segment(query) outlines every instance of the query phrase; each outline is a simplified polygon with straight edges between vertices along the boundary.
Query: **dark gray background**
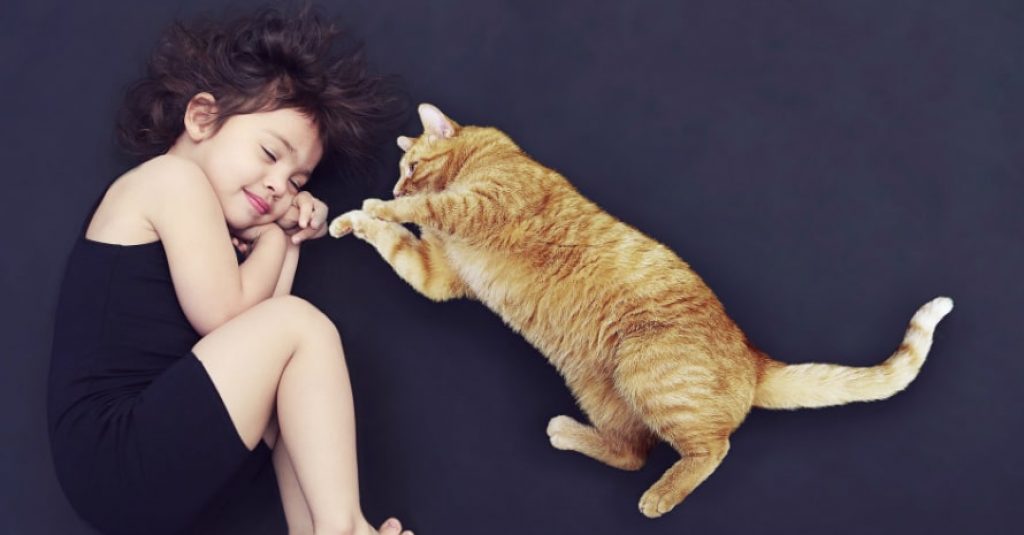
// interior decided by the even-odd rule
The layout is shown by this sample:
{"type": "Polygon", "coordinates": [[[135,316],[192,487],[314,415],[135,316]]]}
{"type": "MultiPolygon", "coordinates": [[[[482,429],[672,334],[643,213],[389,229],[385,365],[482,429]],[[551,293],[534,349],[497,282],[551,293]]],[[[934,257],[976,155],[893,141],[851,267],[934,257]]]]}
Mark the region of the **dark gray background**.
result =
{"type": "MultiPolygon", "coordinates": [[[[323,3],[365,39],[377,69],[402,75],[415,102],[433,102],[461,123],[498,125],[538,160],[564,173],[585,195],[674,249],[704,277],[755,343],[780,360],[874,365],[897,347],[913,310],[936,295],[953,296],[957,308],[939,327],[931,357],[910,389],[884,402],[793,412],[754,411],[735,435],[731,452],[717,472],[677,509],[660,520],[647,520],[636,510],[639,497],[675,459],[663,444],[641,472],[621,472],[574,453],[552,450],[543,431],[550,416],[579,413],[555,369],[481,304],[465,301],[434,304],[412,291],[364,242],[326,238],[305,246],[294,290],[334,318],[345,342],[355,392],[363,506],[373,522],[395,513],[420,535],[451,533],[700,533],[989,533],[1010,531],[1024,476],[1018,452],[1022,425],[1021,242],[1024,3],[1011,1],[720,1],[659,3],[461,0],[323,3]]],[[[130,166],[113,144],[113,119],[123,87],[138,76],[158,31],[172,19],[227,2],[23,2],[5,10],[0,42],[3,112],[0,143],[2,320],[0,534],[92,534],[73,514],[54,478],[45,431],[45,383],[56,294],[66,255],[89,209],[111,180],[130,166]]],[[[285,533],[270,471],[227,511],[220,533],[285,533]]],[[[366,181],[319,175],[312,188],[338,214],[367,196],[386,194],[396,177],[397,148],[389,146],[366,181]]],[[[403,133],[421,132],[413,119],[403,133]]]]}

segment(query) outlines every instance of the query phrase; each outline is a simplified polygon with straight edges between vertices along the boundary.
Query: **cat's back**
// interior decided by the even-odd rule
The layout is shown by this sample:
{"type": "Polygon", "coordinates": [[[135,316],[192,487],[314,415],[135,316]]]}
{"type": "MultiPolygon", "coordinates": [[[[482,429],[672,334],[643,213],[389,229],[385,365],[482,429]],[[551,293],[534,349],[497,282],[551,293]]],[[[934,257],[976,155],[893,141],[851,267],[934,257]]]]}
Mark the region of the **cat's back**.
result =
{"type": "Polygon", "coordinates": [[[706,289],[700,279],[672,250],[607,212],[578,192],[562,178],[562,183],[546,179],[536,211],[491,239],[490,247],[474,247],[456,243],[450,246],[464,279],[480,299],[553,359],[571,352],[598,353],[614,344],[615,340],[640,326],[662,321],[670,310],[706,289]]]}
{"type": "Polygon", "coordinates": [[[527,222],[524,233],[532,236],[522,251],[532,268],[543,273],[548,281],[569,283],[577,287],[595,285],[594,289],[621,294],[630,291],[645,294],[649,289],[639,282],[656,279],[684,284],[693,282],[696,275],[684,261],[669,248],[631,225],[612,215],[568,185],[553,191],[549,207],[527,222]]]}

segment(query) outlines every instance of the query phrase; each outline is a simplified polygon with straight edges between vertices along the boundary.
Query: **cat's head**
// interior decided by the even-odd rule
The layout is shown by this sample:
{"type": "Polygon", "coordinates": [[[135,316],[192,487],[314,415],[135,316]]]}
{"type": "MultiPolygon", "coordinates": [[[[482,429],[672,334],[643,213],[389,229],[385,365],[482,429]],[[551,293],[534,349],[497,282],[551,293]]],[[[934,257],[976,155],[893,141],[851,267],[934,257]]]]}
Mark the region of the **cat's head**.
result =
{"type": "Polygon", "coordinates": [[[519,151],[507,136],[493,128],[461,126],[432,105],[424,103],[419,105],[418,110],[424,130],[423,134],[416,138],[401,136],[397,138],[398,145],[405,153],[399,163],[400,178],[393,190],[395,197],[420,193],[432,193],[442,191],[460,180],[460,175],[469,160],[487,150],[507,147],[519,151]]]}

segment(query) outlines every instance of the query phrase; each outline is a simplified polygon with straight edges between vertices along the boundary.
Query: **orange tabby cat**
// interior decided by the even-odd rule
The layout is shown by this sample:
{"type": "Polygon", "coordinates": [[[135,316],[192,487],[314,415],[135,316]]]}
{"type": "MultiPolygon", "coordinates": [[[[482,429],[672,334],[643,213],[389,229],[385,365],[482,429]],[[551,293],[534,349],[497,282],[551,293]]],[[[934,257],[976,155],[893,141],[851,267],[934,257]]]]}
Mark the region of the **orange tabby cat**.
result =
{"type": "Polygon", "coordinates": [[[418,107],[425,131],[418,139],[397,138],[404,151],[394,201],[366,200],[362,208],[333,219],[329,231],[336,238],[350,232],[373,245],[399,275],[422,294],[436,301],[469,296],[484,303],[538,348],[563,375],[590,422],[590,426],[563,415],[552,418],[546,430],[555,449],[574,450],[621,469],[639,470],[656,439],[667,441],[682,457],[641,498],[639,508],[647,517],[658,517],[675,507],[715,470],[729,449],[729,438],[751,409],[817,407],[888,398],[913,381],[930,350],[935,325],[953,308],[950,298],[938,297],[917,310],[898,350],[880,365],[863,369],[825,364],[785,365],[757,350],[727,315],[721,303],[695,272],[668,248],[608,214],[578,193],[560,174],[533,161],[503,133],[493,128],[461,126],[429,104],[418,107]],[[400,224],[415,223],[422,229],[420,239],[400,224]]]}

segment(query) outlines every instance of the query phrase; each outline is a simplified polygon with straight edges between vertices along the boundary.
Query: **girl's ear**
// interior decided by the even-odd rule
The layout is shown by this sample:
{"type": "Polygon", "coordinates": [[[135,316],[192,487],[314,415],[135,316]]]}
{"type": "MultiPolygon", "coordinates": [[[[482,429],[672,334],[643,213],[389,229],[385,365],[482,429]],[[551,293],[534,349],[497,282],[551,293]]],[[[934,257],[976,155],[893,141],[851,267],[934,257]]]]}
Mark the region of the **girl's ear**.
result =
{"type": "Polygon", "coordinates": [[[185,112],[184,120],[185,130],[193,141],[198,142],[204,139],[210,135],[213,129],[214,123],[217,113],[217,109],[213,95],[207,92],[203,92],[197,94],[190,99],[185,112]]]}
{"type": "Polygon", "coordinates": [[[405,136],[399,136],[397,139],[397,143],[403,152],[407,152],[411,147],[413,143],[411,139],[405,136]]]}
{"type": "Polygon", "coordinates": [[[447,117],[437,108],[431,104],[423,103],[419,105],[418,110],[425,132],[439,138],[451,138],[455,136],[458,126],[456,123],[447,117]]]}

